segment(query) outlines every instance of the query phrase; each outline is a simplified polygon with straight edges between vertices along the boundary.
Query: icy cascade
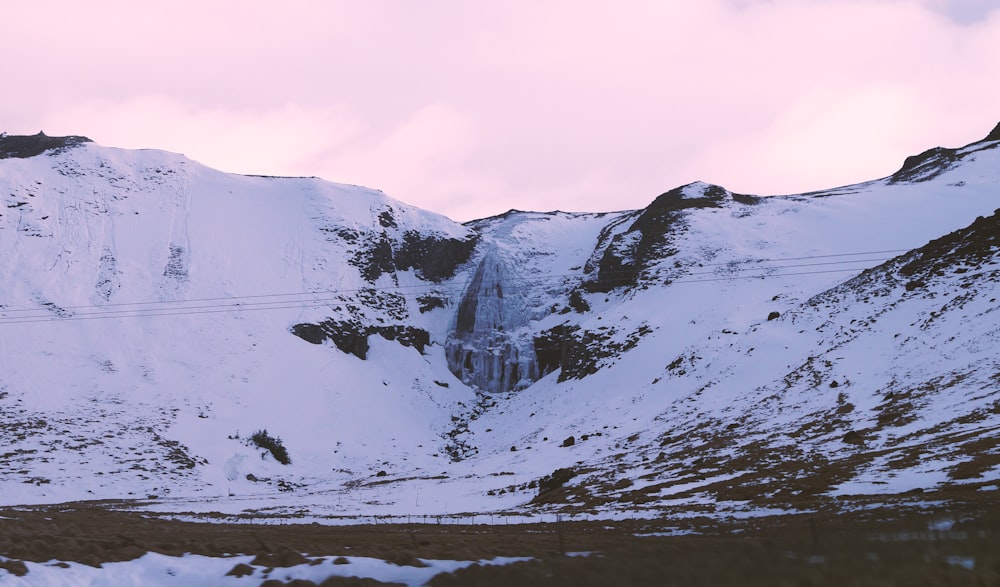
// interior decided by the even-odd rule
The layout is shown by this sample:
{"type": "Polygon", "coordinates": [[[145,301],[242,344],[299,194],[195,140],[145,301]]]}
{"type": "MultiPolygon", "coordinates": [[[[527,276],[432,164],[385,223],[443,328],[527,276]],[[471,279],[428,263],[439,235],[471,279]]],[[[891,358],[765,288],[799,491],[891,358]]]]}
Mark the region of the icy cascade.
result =
{"type": "Polygon", "coordinates": [[[525,332],[517,332],[528,324],[528,315],[521,291],[523,285],[513,274],[496,247],[488,250],[479,264],[459,304],[454,329],[446,343],[446,354],[450,370],[465,382],[487,392],[509,391],[538,379],[538,370],[532,338],[525,332]]]}

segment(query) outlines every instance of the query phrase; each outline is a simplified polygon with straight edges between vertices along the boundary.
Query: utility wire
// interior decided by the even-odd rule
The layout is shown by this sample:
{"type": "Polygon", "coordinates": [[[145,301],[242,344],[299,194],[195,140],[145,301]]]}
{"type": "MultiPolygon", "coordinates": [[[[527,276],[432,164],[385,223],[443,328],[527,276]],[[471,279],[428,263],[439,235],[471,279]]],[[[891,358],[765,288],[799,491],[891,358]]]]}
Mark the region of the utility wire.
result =
{"type": "MultiPolygon", "coordinates": [[[[847,264],[870,262],[884,262],[890,258],[884,257],[882,258],[866,259],[862,259],[842,261],[833,261],[817,263],[798,264],[766,267],[732,267],[731,270],[735,272],[742,271],[760,271],[777,270],[789,268],[809,267],[830,265],[847,264]]],[[[717,271],[711,271],[709,272],[695,272],[689,273],[686,275],[700,275],[717,274],[717,271]]],[[[726,266],[726,264],[720,264],[720,266],[726,266]]]]}
{"type": "MultiPolygon", "coordinates": [[[[254,303],[238,302],[227,304],[214,304],[199,306],[189,306],[165,308],[125,309],[79,313],[66,316],[54,316],[50,313],[7,317],[0,317],[0,324],[17,324],[64,321],[146,317],[179,316],[249,311],[291,309],[302,309],[327,306],[345,300],[338,298],[332,298],[295,302],[297,303],[279,301],[254,303]]],[[[744,275],[696,279],[683,279],[667,282],[671,285],[693,283],[723,281],[731,281],[739,279],[773,279],[782,277],[845,272],[860,272],[868,267],[858,267],[807,272],[777,273],[754,275],[744,275]]],[[[517,290],[508,286],[506,290],[517,290]]]]}
{"type": "MultiPolygon", "coordinates": [[[[0,325],[57,321],[192,315],[243,311],[311,308],[356,301],[362,296],[384,292],[402,297],[428,295],[448,297],[463,295],[469,287],[467,283],[460,285],[437,286],[430,284],[419,284],[388,286],[372,286],[327,290],[197,298],[176,300],[130,302],[101,305],[83,305],[62,307],[51,304],[49,308],[0,308],[0,314],[0,325]],[[67,316],[52,315],[53,312],[72,312],[67,316]]],[[[765,279],[844,272],[861,272],[871,266],[813,271],[786,272],[786,269],[862,263],[875,263],[887,261],[891,257],[873,257],[869,258],[769,266],[760,264],[800,260],[841,258],[907,252],[911,249],[888,250],[732,261],[724,263],[703,263],[702,267],[727,267],[730,274],[721,276],[718,271],[691,272],[676,280],[666,280],[669,285],[678,284],[729,281],[740,279],[765,279]],[[690,279],[686,276],[719,275],[716,277],[690,279]],[[744,272],[755,272],[751,276],[744,272]]],[[[523,277],[508,277],[495,282],[507,293],[522,293],[536,289],[541,285],[572,281],[582,281],[590,276],[579,273],[565,273],[523,277]]],[[[639,269],[601,272],[601,277],[611,279],[637,276],[643,272],[639,269]]]]}
{"type": "MultiPolygon", "coordinates": [[[[349,295],[381,291],[394,292],[404,292],[411,289],[413,293],[437,293],[457,290],[464,292],[465,288],[454,285],[440,286],[421,284],[386,286],[369,286],[354,288],[244,295],[236,295],[175,300],[127,302],[95,305],[59,306],[63,310],[81,310],[93,308],[104,309],[118,307],[173,305],[208,302],[225,302],[236,303],[242,300],[251,300],[271,298],[287,298],[309,296],[349,295]]],[[[881,254],[896,251],[870,251],[866,252],[779,258],[770,258],[734,261],[723,263],[703,263],[698,265],[703,267],[722,266],[729,267],[733,270],[761,270],[778,269],[795,266],[758,267],[743,268],[744,265],[787,261],[881,254]]],[[[549,274],[527,277],[511,277],[505,278],[511,282],[523,281],[532,283],[570,279],[579,279],[586,276],[579,273],[565,273],[561,274],[549,274]]],[[[38,311],[39,307],[4,307],[0,304],[0,311],[5,313],[28,312],[38,311]]],[[[602,271],[602,276],[619,277],[634,274],[641,270],[602,271]]],[[[856,262],[878,261],[887,259],[864,259],[856,262]]],[[[700,272],[688,274],[704,274],[700,272]]]]}

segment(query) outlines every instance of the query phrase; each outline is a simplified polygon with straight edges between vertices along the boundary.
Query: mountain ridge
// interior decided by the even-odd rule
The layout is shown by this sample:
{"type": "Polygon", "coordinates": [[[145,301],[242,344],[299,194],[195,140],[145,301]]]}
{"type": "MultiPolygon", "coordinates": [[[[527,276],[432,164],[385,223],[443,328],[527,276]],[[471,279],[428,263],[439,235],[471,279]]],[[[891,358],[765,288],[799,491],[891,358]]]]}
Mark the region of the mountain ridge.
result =
{"type": "Polygon", "coordinates": [[[512,212],[460,224],[365,188],[310,179],[227,175],[163,151],[125,151],[78,140],[26,157],[0,158],[0,183],[7,193],[0,217],[0,421],[9,440],[0,458],[4,496],[10,504],[124,498],[163,511],[256,511],[324,517],[497,511],[653,515],[676,510],[722,512],[823,507],[913,491],[988,491],[999,465],[991,455],[1000,421],[992,343],[1000,150],[990,137],[962,148],[926,151],[886,178],[812,194],[748,197],[699,181],[667,191],[643,209],[608,213],[512,212]],[[248,440],[261,429],[272,433],[292,457],[286,466],[248,440]]]}

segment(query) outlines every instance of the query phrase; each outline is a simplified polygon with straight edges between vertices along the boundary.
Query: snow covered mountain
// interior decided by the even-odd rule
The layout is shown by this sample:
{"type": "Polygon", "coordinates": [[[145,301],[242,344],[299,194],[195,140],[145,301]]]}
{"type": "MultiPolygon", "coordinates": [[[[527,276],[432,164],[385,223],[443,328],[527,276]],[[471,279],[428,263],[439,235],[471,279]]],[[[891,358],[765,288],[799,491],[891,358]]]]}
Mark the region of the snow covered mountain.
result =
{"type": "Polygon", "coordinates": [[[758,197],[698,182],[667,191],[642,210],[598,214],[515,212],[462,224],[397,201],[377,191],[310,178],[249,177],[220,173],[177,154],[104,148],[82,137],[0,136],[0,498],[7,504],[134,498],[150,509],[329,516],[414,515],[547,510],[608,515],[805,507],[914,492],[997,491],[1000,474],[1000,322],[994,313],[1000,293],[1000,124],[987,138],[959,149],[937,148],[907,159],[900,171],[880,180],[808,194],[758,197]]]}

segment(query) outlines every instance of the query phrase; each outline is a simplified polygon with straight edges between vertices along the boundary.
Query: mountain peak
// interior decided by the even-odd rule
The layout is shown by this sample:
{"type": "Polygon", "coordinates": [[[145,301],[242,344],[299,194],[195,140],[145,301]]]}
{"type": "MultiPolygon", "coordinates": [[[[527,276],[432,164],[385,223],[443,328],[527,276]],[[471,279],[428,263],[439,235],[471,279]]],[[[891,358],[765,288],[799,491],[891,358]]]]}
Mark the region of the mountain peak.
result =
{"type": "Polygon", "coordinates": [[[30,158],[51,150],[60,150],[76,146],[83,143],[92,142],[89,138],[82,136],[73,136],[51,137],[41,131],[34,135],[9,135],[5,133],[0,133],[0,159],[11,158],[30,158]]]}
{"type": "Polygon", "coordinates": [[[983,141],[1000,141],[1000,123],[998,123],[991,132],[991,133],[984,138],[983,141]]]}
{"type": "Polygon", "coordinates": [[[889,177],[889,183],[914,182],[928,181],[954,168],[962,158],[969,154],[970,149],[978,150],[982,148],[992,149],[995,145],[975,147],[981,143],[996,141],[1000,141],[1000,123],[995,127],[984,139],[969,144],[961,148],[934,147],[916,155],[908,156],[904,161],[902,167],[889,177]]]}
{"type": "Polygon", "coordinates": [[[662,204],[670,202],[672,207],[678,206],[683,208],[692,207],[713,206],[717,205],[727,198],[728,191],[720,186],[700,181],[696,181],[670,190],[655,198],[654,205],[658,202],[662,204]],[[681,201],[689,201],[681,205],[681,201]]]}

